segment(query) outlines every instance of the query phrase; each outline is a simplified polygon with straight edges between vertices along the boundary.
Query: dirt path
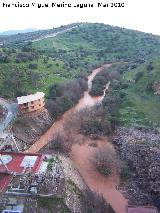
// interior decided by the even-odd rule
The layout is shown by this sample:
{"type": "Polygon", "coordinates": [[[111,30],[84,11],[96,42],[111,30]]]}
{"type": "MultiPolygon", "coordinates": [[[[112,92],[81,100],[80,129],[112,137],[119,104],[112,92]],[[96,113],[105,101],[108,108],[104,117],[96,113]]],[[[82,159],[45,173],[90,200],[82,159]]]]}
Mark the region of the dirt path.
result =
{"type": "MultiPolygon", "coordinates": [[[[84,137],[86,141],[85,141],[84,145],[73,145],[72,148],[71,157],[80,173],[87,184],[91,189],[104,196],[107,202],[111,204],[114,209],[117,213],[125,213],[126,211],[127,202],[120,192],[116,188],[119,183],[119,177],[115,174],[109,177],[105,177],[103,176],[95,170],[90,162],[90,157],[94,154],[95,148],[87,145],[91,142],[96,142],[84,137]]],[[[109,87],[110,81],[106,86],[103,96],[97,97],[92,97],[88,94],[92,87],[92,81],[97,74],[105,67],[110,67],[112,64],[107,64],[97,69],[93,70],[92,74],[88,76],[88,91],[84,92],[84,96],[79,102],[76,106],[69,110],[62,116],[60,120],[54,123],[51,127],[45,134],[41,136],[39,140],[34,143],[27,151],[30,152],[37,152],[50,142],[54,136],[57,132],[64,133],[63,125],[65,120],[69,115],[86,107],[90,107],[101,102],[103,99],[106,91],[109,87]]],[[[104,140],[96,141],[98,146],[102,146],[106,144],[114,149],[111,144],[104,140]]],[[[77,138],[77,135],[73,136],[77,138]]]]}

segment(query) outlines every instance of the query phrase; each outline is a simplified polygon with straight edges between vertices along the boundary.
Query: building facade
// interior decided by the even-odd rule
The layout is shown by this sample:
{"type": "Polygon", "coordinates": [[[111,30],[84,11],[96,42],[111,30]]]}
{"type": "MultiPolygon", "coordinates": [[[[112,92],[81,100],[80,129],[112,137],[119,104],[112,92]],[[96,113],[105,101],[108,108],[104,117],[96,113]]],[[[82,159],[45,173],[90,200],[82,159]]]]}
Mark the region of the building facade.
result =
{"type": "Polygon", "coordinates": [[[44,98],[45,94],[42,92],[37,92],[37,93],[26,96],[18,97],[17,98],[19,109],[20,112],[23,113],[27,113],[35,111],[41,109],[43,106],[44,108],[45,103],[44,98]]]}

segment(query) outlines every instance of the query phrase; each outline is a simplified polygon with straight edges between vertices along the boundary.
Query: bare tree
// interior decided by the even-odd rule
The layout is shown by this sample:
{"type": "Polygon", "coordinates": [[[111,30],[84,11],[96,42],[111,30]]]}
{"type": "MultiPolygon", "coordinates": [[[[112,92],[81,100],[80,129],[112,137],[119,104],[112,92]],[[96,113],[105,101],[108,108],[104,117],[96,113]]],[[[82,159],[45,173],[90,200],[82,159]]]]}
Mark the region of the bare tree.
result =
{"type": "Polygon", "coordinates": [[[71,149],[71,144],[67,137],[63,135],[58,132],[57,132],[54,137],[52,141],[51,141],[49,145],[49,149],[53,149],[55,151],[63,154],[68,155],[71,149]]]}
{"type": "Polygon", "coordinates": [[[86,135],[89,136],[98,136],[107,135],[111,133],[111,127],[109,122],[105,113],[101,107],[93,107],[89,109],[87,109],[87,108],[77,112],[73,113],[71,111],[71,113],[66,120],[66,121],[64,124],[64,128],[66,131],[67,132],[86,135]]]}

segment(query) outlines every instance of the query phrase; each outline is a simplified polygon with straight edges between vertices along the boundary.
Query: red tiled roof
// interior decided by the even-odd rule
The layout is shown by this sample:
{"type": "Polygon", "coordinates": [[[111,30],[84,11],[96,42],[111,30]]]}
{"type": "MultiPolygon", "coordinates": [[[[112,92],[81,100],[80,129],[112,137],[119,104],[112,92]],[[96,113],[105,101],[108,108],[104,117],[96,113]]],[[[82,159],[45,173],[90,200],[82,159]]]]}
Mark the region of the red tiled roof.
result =
{"type": "Polygon", "coordinates": [[[158,213],[158,212],[157,208],[153,207],[128,207],[128,213],[158,213]]]}
{"type": "Polygon", "coordinates": [[[37,156],[37,158],[35,162],[33,167],[31,168],[31,172],[36,173],[39,169],[43,159],[43,155],[38,153],[34,154],[30,153],[24,153],[6,152],[0,152],[1,155],[10,155],[12,158],[12,160],[6,164],[6,165],[9,170],[9,172],[6,171],[6,169],[3,164],[0,164],[0,192],[4,192],[6,189],[12,178],[13,172],[18,173],[23,173],[24,167],[22,167],[20,166],[25,156],[37,156]]]}
{"type": "MultiPolygon", "coordinates": [[[[12,160],[8,163],[6,165],[8,168],[10,172],[14,172],[21,173],[23,172],[24,168],[20,166],[25,156],[37,156],[36,162],[35,163],[31,170],[31,171],[35,173],[37,172],[39,168],[43,158],[42,154],[36,153],[37,154],[27,153],[23,153],[7,152],[0,152],[1,155],[10,155],[12,158],[12,160]]],[[[0,173],[4,172],[6,170],[3,164],[0,164],[0,173]]]]}

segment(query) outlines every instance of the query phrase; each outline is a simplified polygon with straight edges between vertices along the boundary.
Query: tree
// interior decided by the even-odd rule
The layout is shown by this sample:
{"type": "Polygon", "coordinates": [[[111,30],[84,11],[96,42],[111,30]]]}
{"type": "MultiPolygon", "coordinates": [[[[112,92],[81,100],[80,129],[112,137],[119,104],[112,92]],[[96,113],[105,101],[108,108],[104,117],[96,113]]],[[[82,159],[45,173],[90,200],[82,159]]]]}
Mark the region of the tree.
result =
{"type": "Polygon", "coordinates": [[[112,147],[108,145],[106,145],[101,148],[98,149],[95,153],[91,159],[92,164],[94,165],[97,170],[97,171],[106,176],[112,175],[113,171],[118,172],[120,172],[121,163],[112,147]]]}
{"type": "Polygon", "coordinates": [[[140,77],[141,79],[144,75],[144,73],[142,72],[137,72],[135,76],[135,80],[136,82],[140,80],[140,77]]]}
{"type": "Polygon", "coordinates": [[[110,204],[107,203],[103,197],[104,196],[102,196],[98,194],[94,191],[91,191],[88,187],[84,192],[82,197],[81,198],[81,212],[86,213],[116,213],[113,209],[110,204]]]}
{"type": "Polygon", "coordinates": [[[38,64],[32,63],[31,62],[28,66],[29,69],[37,69],[38,68],[38,64]]]}
{"type": "Polygon", "coordinates": [[[67,138],[63,135],[58,132],[54,135],[54,136],[53,140],[50,142],[49,147],[50,149],[54,149],[53,150],[62,154],[68,155],[71,149],[71,142],[70,144],[68,139],[67,141],[67,138]]]}
{"type": "Polygon", "coordinates": [[[147,66],[146,68],[148,72],[152,71],[154,69],[153,64],[153,62],[150,62],[147,66]]]}

